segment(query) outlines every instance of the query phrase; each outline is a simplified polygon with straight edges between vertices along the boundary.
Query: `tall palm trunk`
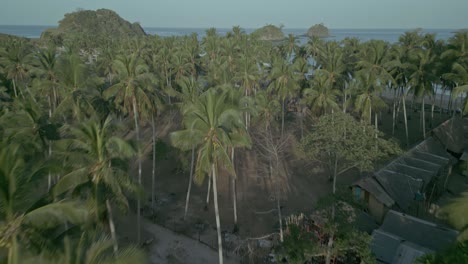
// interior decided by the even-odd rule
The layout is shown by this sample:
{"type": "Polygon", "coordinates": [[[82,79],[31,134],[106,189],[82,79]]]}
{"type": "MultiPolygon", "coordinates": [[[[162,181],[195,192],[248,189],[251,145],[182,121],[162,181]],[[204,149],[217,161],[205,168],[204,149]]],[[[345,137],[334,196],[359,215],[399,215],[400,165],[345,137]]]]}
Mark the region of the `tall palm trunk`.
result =
{"type": "Polygon", "coordinates": [[[208,188],[207,192],[206,205],[207,207],[209,204],[210,196],[211,184],[212,180],[211,177],[208,177],[208,188]]]}
{"type": "Polygon", "coordinates": [[[18,95],[17,91],[15,78],[13,78],[12,81],[14,91],[15,97],[18,97],[18,95]]]}
{"type": "Polygon", "coordinates": [[[186,218],[186,214],[187,216],[189,202],[191,190],[193,179],[193,174],[195,155],[195,146],[192,146],[191,156],[190,175],[188,188],[186,198],[185,208],[184,215],[184,221],[186,218]]]}
{"type": "MultiPolygon", "coordinates": [[[[330,264],[331,260],[332,250],[334,242],[334,234],[332,233],[331,232],[327,246],[326,263],[326,264],[330,264]]],[[[338,159],[335,155],[334,169],[333,176],[333,187],[332,192],[334,196],[336,193],[337,170],[338,166],[338,159]]],[[[333,222],[335,215],[335,206],[333,203],[332,208],[332,212],[331,219],[333,222]]]]}
{"type": "Polygon", "coordinates": [[[285,135],[284,134],[284,127],[285,111],[285,97],[282,101],[282,114],[281,129],[281,136],[285,135]]]}
{"type": "MultiPolygon", "coordinates": [[[[52,185],[52,175],[49,169],[48,176],[48,190],[50,190],[52,185]]],[[[48,159],[51,159],[52,152],[52,148],[50,140],[49,139],[48,146],[48,159]]]]}
{"type": "Polygon", "coordinates": [[[156,157],[156,138],[155,121],[154,112],[152,112],[152,140],[153,146],[152,165],[152,182],[151,197],[151,201],[152,209],[154,209],[155,203],[155,177],[156,157]]]}
{"type": "Polygon", "coordinates": [[[443,86],[442,92],[440,97],[439,108],[439,114],[442,115],[443,103],[443,99],[445,95],[446,90],[446,86],[443,86]]]}
{"type": "Polygon", "coordinates": [[[422,113],[422,124],[423,132],[423,136],[424,140],[426,138],[425,121],[425,96],[423,95],[422,101],[422,105],[421,109],[422,113]]]}
{"type": "MultiPolygon", "coordinates": [[[[233,176],[232,179],[232,183],[233,201],[234,221],[235,226],[237,226],[237,202],[236,183],[236,176],[233,176]]],[[[231,161],[233,165],[234,169],[235,168],[234,161],[235,148],[233,147],[231,150],[231,161]]]]}
{"type": "Polygon", "coordinates": [[[222,243],[221,230],[219,212],[218,202],[217,191],[217,187],[216,170],[215,165],[213,162],[211,165],[212,172],[213,188],[213,196],[215,213],[217,232],[218,243],[218,247],[219,263],[222,264],[223,262],[223,252],[222,243]]]}
{"type": "Polygon", "coordinates": [[[113,247],[114,255],[117,255],[118,251],[118,240],[117,242],[115,227],[113,219],[112,209],[110,204],[109,199],[106,199],[106,205],[108,213],[109,229],[110,227],[111,236],[113,243],[113,247]]]}
{"type": "Polygon", "coordinates": [[[396,102],[398,101],[397,98],[397,89],[394,89],[393,103],[392,120],[392,136],[394,136],[395,130],[396,114],[396,102]]]}
{"type": "MultiPolygon", "coordinates": [[[[138,164],[138,182],[141,187],[142,179],[142,167],[140,145],[139,147],[140,139],[139,131],[138,116],[137,105],[136,98],[133,98],[133,111],[135,124],[135,128],[137,145],[137,152],[138,158],[137,156],[138,164]]],[[[141,239],[141,202],[140,197],[138,197],[137,202],[137,242],[140,243],[141,239]]]]}
{"type": "Polygon", "coordinates": [[[405,99],[405,92],[403,92],[402,101],[403,108],[404,120],[405,128],[406,142],[408,148],[409,146],[409,141],[408,130],[407,115],[405,99]]]}

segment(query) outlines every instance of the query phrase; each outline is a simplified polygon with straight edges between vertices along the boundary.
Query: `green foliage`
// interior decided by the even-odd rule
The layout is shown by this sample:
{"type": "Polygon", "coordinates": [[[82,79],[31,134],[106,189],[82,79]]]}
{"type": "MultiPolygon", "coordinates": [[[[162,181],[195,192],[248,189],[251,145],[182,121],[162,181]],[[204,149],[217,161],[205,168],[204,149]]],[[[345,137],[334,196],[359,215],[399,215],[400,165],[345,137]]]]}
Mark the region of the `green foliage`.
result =
{"type": "Polygon", "coordinates": [[[336,176],[352,168],[356,168],[362,171],[371,171],[374,167],[375,162],[388,158],[391,155],[397,154],[401,151],[395,142],[386,140],[381,137],[384,135],[373,127],[361,122],[356,121],[351,115],[340,113],[328,114],[320,117],[313,126],[312,130],[301,142],[300,150],[306,159],[318,161],[326,165],[331,169],[330,172],[336,176]]]}
{"type": "Polygon", "coordinates": [[[449,248],[441,252],[425,255],[419,258],[415,263],[426,264],[441,264],[464,263],[468,263],[468,240],[463,242],[459,242],[450,246],[449,248]]]}
{"type": "Polygon", "coordinates": [[[284,241],[276,251],[279,259],[286,258],[289,263],[302,263],[313,260],[320,261],[325,257],[327,248],[328,238],[332,233],[334,236],[334,242],[332,250],[333,256],[337,258],[338,263],[375,263],[375,259],[370,251],[371,235],[357,230],[355,226],[356,216],[356,211],[349,205],[341,201],[334,201],[335,213],[334,220],[331,220],[331,206],[322,207],[307,218],[303,214],[286,217],[287,227],[284,241]]]}
{"type": "Polygon", "coordinates": [[[458,238],[459,241],[468,241],[468,220],[466,216],[466,212],[468,212],[468,193],[464,193],[459,197],[458,197],[452,201],[447,205],[441,208],[441,212],[440,212],[443,217],[447,218],[452,225],[461,232],[458,238]]]}
{"type": "Polygon", "coordinates": [[[101,43],[107,43],[109,38],[110,40],[115,38],[122,39],[147,36],[146,34],[140,25],[137,23],[132,24],[122,18],[113,11],[105,9],[99,9],[95,11],[89,10],[83,10],[71,13],[65,14],[65,16],[59,23],[58,28],[45,31],[41,36],[41,40],[60,45],[71,41],[81,43],[81,45],[86,45],[95,46],[101,43]]]}

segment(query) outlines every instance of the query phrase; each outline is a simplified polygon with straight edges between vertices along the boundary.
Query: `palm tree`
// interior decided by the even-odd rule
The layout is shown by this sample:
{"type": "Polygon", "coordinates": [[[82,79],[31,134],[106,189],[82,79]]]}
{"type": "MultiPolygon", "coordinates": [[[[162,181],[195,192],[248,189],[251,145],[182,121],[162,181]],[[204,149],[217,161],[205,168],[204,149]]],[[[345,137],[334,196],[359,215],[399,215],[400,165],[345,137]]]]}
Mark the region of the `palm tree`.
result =
{"type": "Polygon", "coordinates": [[[206,91],[187,113],[184,118],[188,124],[187,129],[171,133],[171,141],[181,149],[188,150],[193,147],[193,143],[189,143],[188,138],[192,138],[192,142],[200,142],[197,153],[194,181],[198,184],[202,183],[207,173],[211,173],[211,179],[213,183],[213,196],[216,220],[218,240],[219,263],[223,263],[222,242],[219,215],[217,187],[217,174],[218,168],[222,166],[231,174],[235,174],[235,170],[227,152],[227,148],[241,142],[248,146],[248,136],[239,137],[236,131],[245,128],[240,113],[226,103],[226,93],[219,94],[218,91],[212,88],[206,91]]]}
{"type": "Polygon", "coordinates": [[[82,121],[90,114],[88,109],[92,108],[91,100],[92,96],[97,94],[97,90],[95,88],[95,80],[91,76],[89,67],[85,65],[79,56],[73,53],[69,54],[62,54],[59,59],[57,67],[58,67],[58,71],[57,75],[59,82],[59,88],[64,94],[63,99],[59,103],[53,114],[55,118],[62,117],[66,117],[68,112],[72,111],[72,117],[78,121],[82,121]]]}
{"type": "Polygon", "coordinates": [[[28,78],[28,73],[30,66],[31,52],[31,48],[26,41],[11,38],[7,43],[5,47],[2,51],[0,55],[0,65],[2,65],[4,69],[7,79],[11,80],[13,87],[15,97],[18,97],[18,89],[23,99],[24,95],[21,87],[19,90],[19,85],[24,86],[27,91],[34,100],[32,93],[29,90],[27,86],[26,82],[28,78]]]}
{"type": "Polygon", "coordinates": [[[124,192],[136,193],[137,188],[133,182],[129,178],[125,169],[118,165],[119,161],[133,156],[134,150],[129,143],[118,137],[112,135],[112,118],[108,117],[104,122],[94,120],[90,120],[84,123],[78,124],[77,127],[70,126],[64,127],[64,140],[67,144],[67,158],[68,162],[79,161],[78,164],[72,164],[74,168],[71,172],[61,177],[60,181],[54,186],[54,195],[59,196],[66,192],[86,184],[92,183],[94,195],[96,221],[100,223],[102,210],[100,207],[103,197],[99,193],[104,191],[112,193],[105,198],[107,210],[109,225],[114,245],[114,251],[117,252],[118,248],[110,201],[111,197],[121,206],[128,207],[128,202],[124,192]]]}
{"type": "Polygon", "coordinates": [[[312,111],[317,113],[321,115],[325,114],[330,111],[337,110],[339,107],[337,103],[337,98],[340,93],[338,89],[336,89],[330,81],[327,72],[323,70],[316,70],[314,77],[310,83],[311,87],[304,89],[303,94],[302,102],[308,106],[312,111]]]}
{"type": "Polygon", "coordinates": [[[32,73],[36,75],[36,77],[39,82],[37,86],[41,88],[41,92],[46,95],[49,105],[49,118],[51,118],[54,111],[58,103],[58,93],[57,88],[59,80],[58,81],[57,73],[58,55],[55,50],[55,47],[50,47],[46,49],[42,49],[37,52],[36,59],[36,63],[35,68],[32,69],[32,73]]]}
{"type": "Polygon", "coordinates": [[[428,94],[430,97],[434,97],[434,92],[432,84],[436,78],[434,73],[434,69],[433,64],[436,57],[428,50],[424,50],[420,49],[413,53],[414,59],[415,64],[409,66],[409,70],[411,73],[409,77],[410,79],[409,83],[414,92],[414,95],[420,97],[422,101],[421,112],[423,135],[424,138],[426,138],[425,120],[425,98],[428,94]]]}
{"type": "MultiPolygon", "coordinates": [[[[48,204],[44,204],[43,194],[37,191],[37,187],[41,186],[40,182],[47,173],[48,169],[45,163],[38,159],[29,161],[24,158],[24,154],[18,144],[8,144],[4,142],[0,142],[0,205],[0,247],[8,247],[8,263],[14,264],[22,263],[21,257],[24,255],[20,250],[26,249],[30,244],[42,242],[36,241],[40,235],[39,231],[56,227],[68,223],[75,225],[86,223],[88,216],[88,212],[85,206],[75,201],[59,201],[48,204]]],[[[50,234],[49,237],[44,237],[41,239],[51,239],[50,234]]]]}
{"type": "Polygon", "coordinates": [[[374,111],[375,121],[375,127],[377,131],[378,127],[377,116],[377,111],[383,110],[381,109],[387,106],[380,96],[380,94],[383,90],[384,84],[382,84],[378,81],[375,80],[371,73],[362,71],[359,71],[357,75],[355,80],[351,84],[351,89],[355,95],[354,103],[354,107],[355,111],[361,113],[361,119],[365,121],[370,125],[372,124],[372,114],[374,111]]]}
{"type": "Polygon", "coordinates": [[[106,263],[104,264],[118,263],[122,264],[129,263],[149,263],[143,251],[135,246],[128,246],[125,248],[121,249],[115,254],[112,249],[113,240],[96,232],[85,230],[79,237],[75,238],[67,236],[63,239],[63,245],[60,245],[60,250],[47,254],[43,252],[39,255],[33,255],[28,258],[22,259],[22,263],[29,264],[42,264],[51,263],[55,264],[68,263],[97,264],[106,263]]]}
{"type": "MultiPolygon", "coordinates": [[[[182,114],[187,114],[186,111],[191,109],[192,107],[198,99],[202,91],[200,85],[193,77],[191,78],[183,77],[178,83],[181,92],[177,92],[176,97],[182,102],[178,105],[182,114]]],[[[193,180],[193,176],[195,157],[195,150],[199,143],[200,142],[194,142],[191,137],[185,138],[179,138],[173,139],[171,134],[171,139],[174,145],[177,146],[179,145],[181,140],[188,140],[189,142],[183,144],[192,144],[191,151],[191,162],[190,169],[189,182],[186,196],[186,200],[184,214],[184,221],[187,215],[192,185],[193,180]]],[[[187,123],[185,127],[189,129],[188,125],[191,125],[187,123]]]]}
{"type": "Polygon", "coordinates": [[[255,96],[255,101],[254,122],[260,125],[265,125],[265,130],[269,129],[270,125],[281,111],[281,104],[278,100],[273,97],[268,95],[265,91],[259,91],[255,96]]]}
{"type": "MultiPolygon", "coordinates": [[[[255,93],[258,86],[258,82],[260,78],[258,68],[255,62],[252,58],[245,54],[242,54],[239,63],[239,70],[235,74],[233,79],[236,83],[240,85],[240,86],[243,91],[243,95],[248,98],[249,98],[255,93]]],[[[245,123],[248,130],[250,120],[250,115],[247,111],[245,114],[245,123]]]]}
{"type": "Polygon", "coordinates": [[[271,73],[271,77],[272,81],[268,88],[271,92],[275,92],[279,98],[281,98],[282,105],[281,128],[281,134],[284,135],[284,123],[286,107],[286,100],[291,97],[295,96],[299,88],[298,84],[296,80],[296,76],[293,71],[291,66],[286,64],[281,60],[276,60],[273,65],[271,73]]]}
{"type": "MultiPolygon", "coordinates": [[[[119,78],[119,81],[104,92],[107,97],[112,97],[117,106],[121,108],[125,114],[129,114],[133,116],[135,124],[135,135],[137,144],[140,144],[140,129],[139,122],[142,115],[146,115],[149,109],[152,109],[151,95],[146,88],[147,87],[146,82],[148,78],[148,67],[137,53],[135,53],[128,55],[124,55],[118,56],[114,63],[115,68],[119,78]]],[[[141,186],[142,178],[142,156],[140,146],[137,149],[138,161],[138,182],[141,186]]],[[[140,241],[141,235],[140,225],[141,217],[140,207],[141,209],[140,199],[137,200],[138,241],[140,241]]]]}

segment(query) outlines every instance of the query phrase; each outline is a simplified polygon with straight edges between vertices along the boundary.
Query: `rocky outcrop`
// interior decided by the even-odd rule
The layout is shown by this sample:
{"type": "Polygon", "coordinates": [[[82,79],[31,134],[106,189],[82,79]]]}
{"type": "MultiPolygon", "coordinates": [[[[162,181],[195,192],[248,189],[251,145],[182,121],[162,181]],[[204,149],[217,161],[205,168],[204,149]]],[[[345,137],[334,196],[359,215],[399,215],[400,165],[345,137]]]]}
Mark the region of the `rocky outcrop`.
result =
{"type": "Polygon", "coordinates": [[[256,30],[251,34],[255,36],[256,36],[261,40],[272,41],[276,41],[283,40],[285,37],[280,27],[277,27],[273,25],[267,25],[263,27],[256,30]]]}
{"type": "Polygon", "coordinates": [[[309,37],[330,37],[329,29],[326,27],[321,23],[322,24],[317,24],[309,28],[307,35],[309,37]]]}
{"type": "Polygon", "coordinates": [[[41,36],[42,41],[43,39],[49,40],[51,39],[55,42],[61,42],[71,36],[97,39],[102,38],[127,38],[147,36],[146,34],[141,26],[137,23],[131,23],[123,19],[114,11],[106,9],[100,9],[95,11],[91,10],[81,10],[71,13],[65,14],[65,16],[59,23],[58,29],[49,29],[43,32],[41,36]]]}

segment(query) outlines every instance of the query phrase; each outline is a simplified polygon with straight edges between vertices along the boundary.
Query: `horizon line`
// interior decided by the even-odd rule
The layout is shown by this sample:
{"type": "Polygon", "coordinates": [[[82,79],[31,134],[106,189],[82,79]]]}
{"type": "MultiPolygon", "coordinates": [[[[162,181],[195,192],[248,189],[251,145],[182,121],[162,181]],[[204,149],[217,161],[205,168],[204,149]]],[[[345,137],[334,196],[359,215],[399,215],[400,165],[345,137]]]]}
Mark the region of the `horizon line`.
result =
{"type": "MultiPolygon", "coordinates": [[[[370,30],[374,29],[383,30],[415,30],[420,29],[425,30],[429,30],[433,29],[438,30],[462,30],[468,28],[451,28],[425,27],[427,28],[421,27],[404,27],[400,28],[396,27],[326,27],[329,29],[363,29],[370,30]]],[[[142,28],[149,28],[172,29],[207,29],[211,28],[220,29],[230,29],[239,25],[234,25],[230,27],[222,27],[210,26],[202,27],[204,26],[193,27],[187,26],[189,27],[177,26],[144,26],[139,23],[142,28]]],[[[42,25],[20,24],[0,24],[0,26],[26,26],[49,27],[58,27],[58,24],[54,25],[42,25]]],[[[308,29],[311,27],[287,27],[285,26],[281,29],[308,29]]],[[[258,29],[264,27],[262,26],[260,27],[239,27],[242,29],[258,29]]]]}

